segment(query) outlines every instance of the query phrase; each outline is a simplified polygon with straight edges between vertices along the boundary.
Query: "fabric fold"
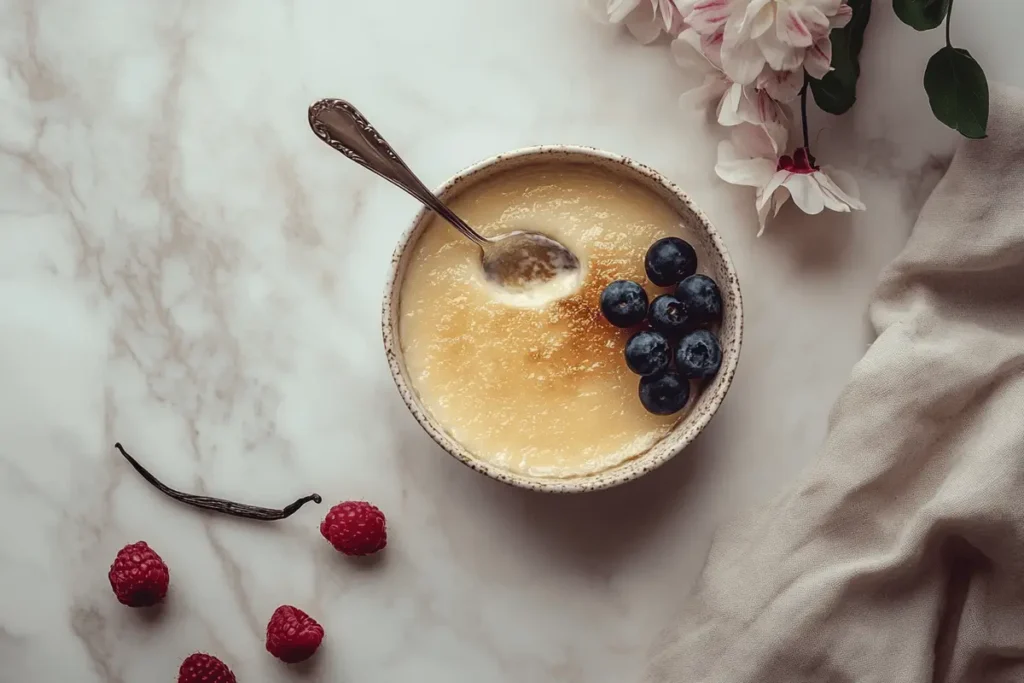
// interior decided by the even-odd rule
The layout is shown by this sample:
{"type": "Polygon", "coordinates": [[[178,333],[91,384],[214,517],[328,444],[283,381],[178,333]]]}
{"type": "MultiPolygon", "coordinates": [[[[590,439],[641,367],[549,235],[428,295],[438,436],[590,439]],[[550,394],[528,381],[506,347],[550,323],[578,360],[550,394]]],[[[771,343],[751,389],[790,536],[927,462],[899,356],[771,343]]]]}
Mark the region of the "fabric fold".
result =
{"type": "Polygon", "coordinates": [[[905,250],[884,273],[869,310],[877,338],[853,372],[830,417],[829,433],[821,456],[792,490],[749,518],[732,524],[717,535],[701,578],[678,620],[655,647],[645,683],[1007,683],[1024,681],[1024,92],[994,89],[988,139],[962,143],[948,171],[924,207],[905,250]]]}

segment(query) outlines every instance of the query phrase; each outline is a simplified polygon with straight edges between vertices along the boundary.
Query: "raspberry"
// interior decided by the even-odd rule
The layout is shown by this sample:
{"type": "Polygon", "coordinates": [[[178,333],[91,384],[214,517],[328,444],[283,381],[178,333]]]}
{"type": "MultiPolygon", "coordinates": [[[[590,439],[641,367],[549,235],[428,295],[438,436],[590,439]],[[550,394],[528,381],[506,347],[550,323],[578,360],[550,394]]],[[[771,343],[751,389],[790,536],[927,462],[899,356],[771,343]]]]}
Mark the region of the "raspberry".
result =
{"type": "Polygon", "coordinates": [[[312,656],[320,645],[325,633],[322,626],[304,612],[292,606],[282,605],[275,610],[267,626],[266,650],[275,657],[289,664],[301,662],[312,656]]]}
{"type": "Polygon", "coordinates": [[[371,554],[383,549],[387,542],[385,517],[379,509],[368,502],[356,501],[341,502],[330,509],[320,526],[321,533],[338,551],[348,555],[362,556],[371,554]]]}
{"type": "Polygon", "coordinates": [[[178,675],[178,683],[236,683],[236,678],[226,664],[219,659],[211,655],[203,653],[195,653],[186,658],[182,663],[178,675]]]}
{"type": "Polygon", "coordinates": [[[108,574],[111,586],[119,602],[130,607],[146,607],[154,605],[161,601],[166,595],[169,583],[169,573],[168,568],[159,555],[143,541],[125,546],[118,552],[108,574]]]}

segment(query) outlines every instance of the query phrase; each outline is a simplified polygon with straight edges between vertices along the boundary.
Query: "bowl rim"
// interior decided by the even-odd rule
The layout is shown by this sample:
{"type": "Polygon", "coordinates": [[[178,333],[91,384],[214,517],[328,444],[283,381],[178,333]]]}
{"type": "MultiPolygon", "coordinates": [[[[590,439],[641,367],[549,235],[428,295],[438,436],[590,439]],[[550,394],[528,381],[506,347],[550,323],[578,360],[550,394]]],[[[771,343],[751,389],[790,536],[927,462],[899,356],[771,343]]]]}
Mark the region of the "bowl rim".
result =
{"type": "Polygon", "coordinates": [[[663,465],[683,451],[705,428],[717,412],[731,386],[738,365],[743,338],[743,307],[739,281],[732,259],[720,234],[704,213],[681,188],[653,168],[622,155],[593,147],[577,145],[547,144],[520,148],[490,156],[460,170],[433,192],[442,197],[479,173],[516,159],[556,154],[568,157],[584,157],[620,165],[658,185],[674,196],[691,212],[719,254],[727,276],[725,284],[731,296],[730,318],[735,330],[735,350],[726,357],[720,371],[720,389],[711,399],[706,411],[694,422],[680,421],[658,443],[676,437],[677,441],[666,451],[655,457],[649,450],[610,469],[579,477],[565,479],[532,477],[507,470],[474,457],[439,425],[419,399],[405,374],[398,326],[401,284],[404,278],[403,257],[418,229],[432,212],[423,206],[401,235],[393,253],[385,288],[382,306],[382,325],[384,348],[392,378],[405,404],[423,430],[446,452],[464,465],[502,483],[520,488],[547,493],[578,493],[608,489],[636,479],[663,465]]]}

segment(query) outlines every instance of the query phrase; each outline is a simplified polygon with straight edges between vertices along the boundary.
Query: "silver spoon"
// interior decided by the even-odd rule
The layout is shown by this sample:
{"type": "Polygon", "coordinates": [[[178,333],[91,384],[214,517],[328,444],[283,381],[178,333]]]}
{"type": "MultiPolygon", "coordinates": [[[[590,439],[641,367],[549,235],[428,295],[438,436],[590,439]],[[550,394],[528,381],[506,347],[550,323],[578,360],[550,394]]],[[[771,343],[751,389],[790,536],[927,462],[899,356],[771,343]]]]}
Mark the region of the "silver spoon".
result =
{"type": "Polygon", "coordinates": [[[549,281],[561,274],[577,274],[580,267],[578,259],[569,249],[553,239],[538,232],[516,231],[485,238],[463,221],[426,187],[356,108],[346,101],[335,99],[323,99],[310,106],[308,116],[311,129],[324,142],[350,159],[401,188],[444,219],[479,247],[484,272],[489,279],[510,289],[521,290],[549,281]]]}

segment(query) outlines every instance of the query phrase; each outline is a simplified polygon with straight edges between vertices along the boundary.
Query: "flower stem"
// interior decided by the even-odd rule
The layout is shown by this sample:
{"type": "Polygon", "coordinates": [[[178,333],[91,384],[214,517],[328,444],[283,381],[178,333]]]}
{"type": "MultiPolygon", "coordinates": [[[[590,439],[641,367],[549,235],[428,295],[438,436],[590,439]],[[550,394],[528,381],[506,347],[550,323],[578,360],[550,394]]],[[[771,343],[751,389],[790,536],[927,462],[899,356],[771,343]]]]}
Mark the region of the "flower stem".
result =
{"type": "Polygon", "coordinates": [[[948,4],[946,16],[945,29],[945,35],[946,43],[947,47],[952,47],[950,37],[950,29],[951,19],[953,4],[953,0],[948,0],[948,4]]]}
{"type": "Polygon", "coordinates": [[[804,82],[800,92],[803,145],[809,154],[809,137],[808,128],[807,105],[807,101],[809,82],[809,78],[805,71],[804,78],[804,82]]]}

